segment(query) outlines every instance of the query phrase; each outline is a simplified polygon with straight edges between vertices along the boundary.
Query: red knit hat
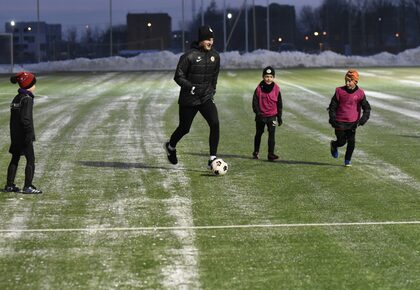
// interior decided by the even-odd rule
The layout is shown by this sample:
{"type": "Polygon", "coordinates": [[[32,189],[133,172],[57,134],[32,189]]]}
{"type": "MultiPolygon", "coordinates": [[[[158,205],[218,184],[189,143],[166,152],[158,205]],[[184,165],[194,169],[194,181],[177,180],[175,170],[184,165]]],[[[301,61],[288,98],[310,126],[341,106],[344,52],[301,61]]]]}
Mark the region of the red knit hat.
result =
{"type": "Polygon", "coordinates": [[[27,72],[20,72],[10,78],[10,81],[15,84],[16,83],[18,83],[20,87],[24,89],[28,89],[32,87],[36,82],[36,78],[34,74],[27,72]]]}
{"type": "Polygon", "coordinates": [[[349,69],[345,76],[345,79],[347,79],[347,78],[357,83],[359,80],[359,72],[358,74],[357,70],[353,69],[349,69]]]}

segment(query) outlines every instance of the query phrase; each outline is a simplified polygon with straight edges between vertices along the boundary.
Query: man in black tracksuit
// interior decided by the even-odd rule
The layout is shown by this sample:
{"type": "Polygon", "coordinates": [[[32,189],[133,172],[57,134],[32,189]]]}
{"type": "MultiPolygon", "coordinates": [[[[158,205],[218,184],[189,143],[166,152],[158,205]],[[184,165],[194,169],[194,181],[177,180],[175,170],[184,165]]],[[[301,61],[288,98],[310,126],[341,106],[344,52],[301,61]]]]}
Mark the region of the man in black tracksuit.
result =
{"type": "Polygon", "coordinates": [[[213,100],[216,91],[216,87],[220,66],[220,59],[219,55],[213,48],[213,44],[214,34],[211,28],[207,26],[202,26],[199,30],[197,42],[193,42],[191,50],[181,56],[176,69],[174,80],[181,88],[179,96],[179,125],[171,136],[169,141],[164,144],[168,159],[173,164],[177,164],[176,147],[177,143],[189,132],[195,115],[200,112],[207,122],[210,128],[209,143],[210,151],[210,155],[208,164],[209,168],[211,163],[216,157],[219,140],[219,122],[217,109],[213,100]]]}

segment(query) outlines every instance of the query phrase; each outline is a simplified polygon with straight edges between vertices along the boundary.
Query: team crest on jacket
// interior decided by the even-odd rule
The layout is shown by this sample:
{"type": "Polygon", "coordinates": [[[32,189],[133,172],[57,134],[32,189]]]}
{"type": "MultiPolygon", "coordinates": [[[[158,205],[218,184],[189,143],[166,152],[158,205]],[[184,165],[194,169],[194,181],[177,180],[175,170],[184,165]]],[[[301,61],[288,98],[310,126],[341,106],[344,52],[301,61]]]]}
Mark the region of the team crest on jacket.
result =
{"type": "Polygon", "coordinates": [[[215,61],[215,57],[213,56],[212,55],[210,59],[213,63],[215,61]]]}

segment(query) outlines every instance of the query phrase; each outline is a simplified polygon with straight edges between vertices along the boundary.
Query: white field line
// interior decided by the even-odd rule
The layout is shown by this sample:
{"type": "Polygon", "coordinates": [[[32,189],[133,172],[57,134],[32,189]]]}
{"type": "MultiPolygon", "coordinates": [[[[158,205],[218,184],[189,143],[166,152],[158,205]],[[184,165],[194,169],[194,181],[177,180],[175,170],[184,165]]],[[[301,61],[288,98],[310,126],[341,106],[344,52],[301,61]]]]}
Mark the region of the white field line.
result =
{"type": "Polygon", "coordinates": [[[420,221],[415,220],[411,221],[375,221],[353,222],[341,222],[319,223],[298,223],[266,224],[229,225],[196,226],[184,226],[162,227],[114,227],[107,228],[103,227],[95,228],[78,228],[36,229],[0,229],[0,233],[47,233],[51,232],[55,233],[64,232],[86,232],[90,233],[105,232],[115,232],[158,231],[182,231],[201,230],[234,229],[241,229],[248,228],[253,229],[262,228],[266,228],[270,229],[275,228],[289,228],[312,227],[339,227],[362,226],[376,226],[399,225],[420,225],[420,221]]]}

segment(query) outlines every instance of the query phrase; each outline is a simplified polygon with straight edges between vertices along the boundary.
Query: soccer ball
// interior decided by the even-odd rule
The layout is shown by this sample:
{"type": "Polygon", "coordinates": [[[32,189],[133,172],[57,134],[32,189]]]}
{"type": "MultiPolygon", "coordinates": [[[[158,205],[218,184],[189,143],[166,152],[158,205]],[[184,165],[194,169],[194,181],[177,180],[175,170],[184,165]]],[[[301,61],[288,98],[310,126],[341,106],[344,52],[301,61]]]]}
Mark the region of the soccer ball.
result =
{"type": "Polygon", "coordinates": [[[223,175],[227,173],[228,169],[228,165],[225,161],[220,158],[216,158],[211,164],[211,168],[212,172],[216,175],[223,175]]]}

